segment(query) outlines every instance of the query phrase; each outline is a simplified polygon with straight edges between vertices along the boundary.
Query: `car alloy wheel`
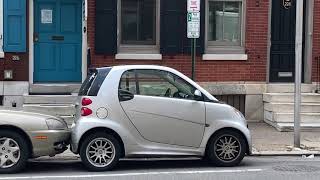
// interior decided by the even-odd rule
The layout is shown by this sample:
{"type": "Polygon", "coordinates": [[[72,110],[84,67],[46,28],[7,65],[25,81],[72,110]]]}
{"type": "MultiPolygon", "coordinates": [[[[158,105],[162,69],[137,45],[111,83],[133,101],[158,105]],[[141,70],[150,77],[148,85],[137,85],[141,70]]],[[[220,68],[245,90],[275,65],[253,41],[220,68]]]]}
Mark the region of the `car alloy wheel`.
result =
{"type": "Polygon", "coordinates": [[[245,155],[247,146],[246,141],[243,135],[239,132],[232,130],[221,130],[213,135],[208,144],[208,146],[206,154],[211,163],[212,163],[217,166],[227,167],[234,166],[238,165],[241,162],[245,155]]]}
{"type": "Polygon", "coordinates": [[[20,158],[20,148],[18,143],[13,139],[7,137],[4,137],[0,138],[0,168],[4,169],[13,167],[14,166],[19,162],[20,158]]]}
{"type": "Polygon", "coordinates": [[[115,147],[113,143],[109,140],[105,138],[96,138],[91,141],[87,147],[86,151],[86,155],[88,160],[93,166],[98,167],[105,167],[112,163],[115,157],[115,147]]]}
{"type": "Polygon", "coordinates": [[[89,171],[105,171],[113,169],[118,163],[121,155],[122,149],[120,145],[119,140],[112,135],[102,132],[97,132],[86,136],[86,137],[82,142],[81,144],[79,153],[83,164],[89,171]]]}
{"type": "Polygon", "coordinates": [[[221,135],[216,141],[214,145],[214,152],[219,159],[223,161],[232,161],[238,157],[241,151],[241,147],[240,142],[237,138],[231,135],[221,135]]]}

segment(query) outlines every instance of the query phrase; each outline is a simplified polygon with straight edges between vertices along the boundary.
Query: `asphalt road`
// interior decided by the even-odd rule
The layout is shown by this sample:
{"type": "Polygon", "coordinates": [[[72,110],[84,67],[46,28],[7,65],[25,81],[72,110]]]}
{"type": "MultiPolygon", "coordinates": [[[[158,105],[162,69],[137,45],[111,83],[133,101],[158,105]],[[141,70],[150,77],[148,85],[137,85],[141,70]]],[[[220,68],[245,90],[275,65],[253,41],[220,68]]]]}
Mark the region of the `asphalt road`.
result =
{"type": "Polygon", "coordinates": [[[29,163],[27,170],[22,173],[9,175],[1,174],[0,176],[0,180],[21,179],[52,180],[63,180],[67,179],[74,180],[115,180],[187,180],[216,180],[220,179],[227,180],[275,180],[279,179],[284,180],[300,180],[304,179],[309,180],[320,180],[320,158],[314,158],[308,159],[300,157],[247,157],[239,167],[223,168],[213,167],[206,163],[200,160],[164,161],[122,161],[115,171],[98,173],[92,172],[87,172],[83,167],[79,161],[63,161],[59,160],[49,161],[34,161],[29,163]]]}

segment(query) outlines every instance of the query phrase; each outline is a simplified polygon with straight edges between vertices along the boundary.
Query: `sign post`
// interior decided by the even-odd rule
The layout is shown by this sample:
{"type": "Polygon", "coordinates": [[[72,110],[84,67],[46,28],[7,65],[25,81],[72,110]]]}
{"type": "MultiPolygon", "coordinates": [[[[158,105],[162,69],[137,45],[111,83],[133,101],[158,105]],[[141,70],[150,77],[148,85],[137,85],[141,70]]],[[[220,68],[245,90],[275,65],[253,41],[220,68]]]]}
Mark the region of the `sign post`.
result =
{"type": "Polygon", "coordinates": [[[191,47],[192,67],[192,79],[195,80],[195,71],[196,51],[196,39],[200,37],[200,0],[188,0],[187,5],[187,36],[190,40],[191,38],[191,47]]]}

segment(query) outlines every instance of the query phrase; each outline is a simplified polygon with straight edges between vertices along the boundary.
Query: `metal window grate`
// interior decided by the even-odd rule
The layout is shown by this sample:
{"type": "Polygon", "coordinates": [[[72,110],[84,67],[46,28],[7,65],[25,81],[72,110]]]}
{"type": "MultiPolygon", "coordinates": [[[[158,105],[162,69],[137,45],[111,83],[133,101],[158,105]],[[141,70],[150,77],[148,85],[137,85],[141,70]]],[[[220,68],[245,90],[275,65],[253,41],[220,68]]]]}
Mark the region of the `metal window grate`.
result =
{"type": "Polygon", "coordinates": [[[240,111],[241,113],[245,114],[245,102],[246,96],[244,95],[215,95],[215,96],[218,100],[226,103],[234,107],[240,111]]]}

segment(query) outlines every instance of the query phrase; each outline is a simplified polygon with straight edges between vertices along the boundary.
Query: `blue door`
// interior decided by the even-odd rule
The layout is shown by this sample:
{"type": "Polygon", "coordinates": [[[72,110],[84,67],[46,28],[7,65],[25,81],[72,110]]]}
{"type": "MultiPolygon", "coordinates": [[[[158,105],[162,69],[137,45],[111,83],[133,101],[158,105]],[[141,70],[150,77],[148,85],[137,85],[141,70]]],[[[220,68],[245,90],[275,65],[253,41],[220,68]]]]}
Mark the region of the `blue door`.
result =
{"type": "Polygon", "coordinates": [[[34,81],[40,83],[78,82],[81,82],[82,78],[81,68],[82,56],[81,58],[82,40],[82,35],[81,31],[82,27],[81,22],[81,10],[82,0],[35,0],[35,15],[34,54],[35,58],[34,63],[34,81]]]}

